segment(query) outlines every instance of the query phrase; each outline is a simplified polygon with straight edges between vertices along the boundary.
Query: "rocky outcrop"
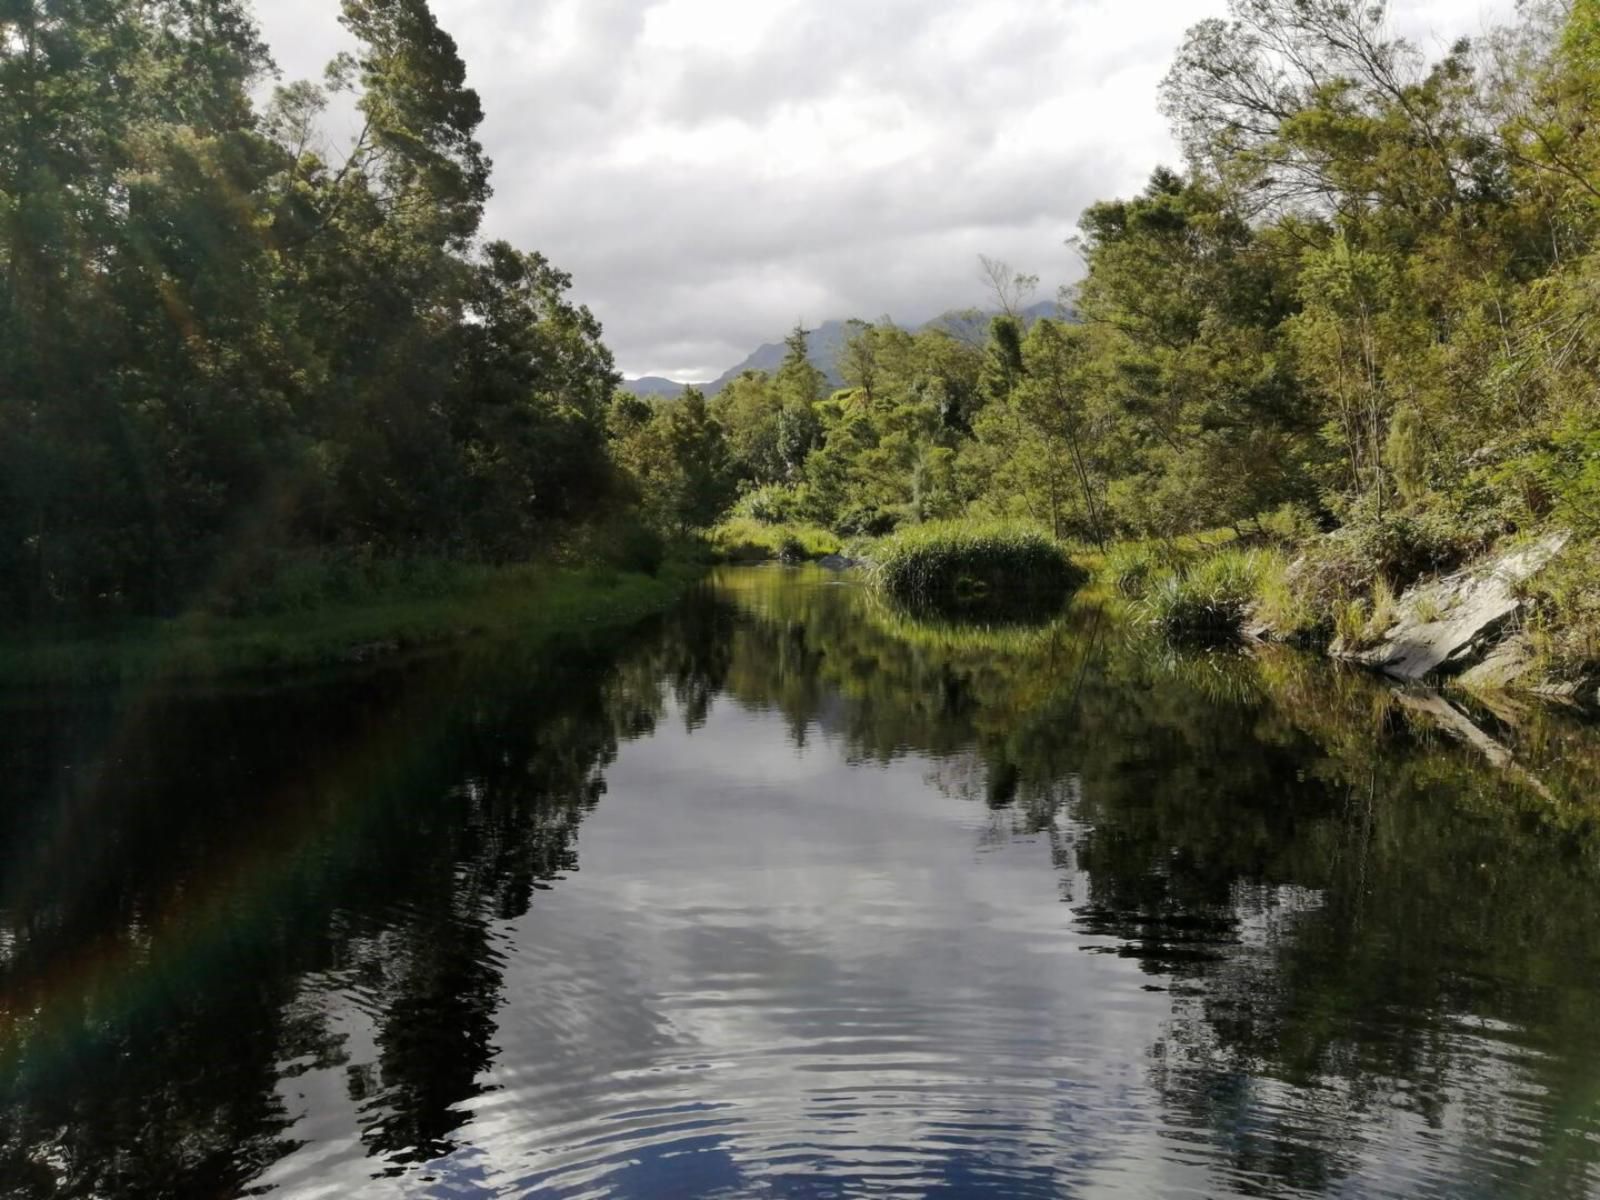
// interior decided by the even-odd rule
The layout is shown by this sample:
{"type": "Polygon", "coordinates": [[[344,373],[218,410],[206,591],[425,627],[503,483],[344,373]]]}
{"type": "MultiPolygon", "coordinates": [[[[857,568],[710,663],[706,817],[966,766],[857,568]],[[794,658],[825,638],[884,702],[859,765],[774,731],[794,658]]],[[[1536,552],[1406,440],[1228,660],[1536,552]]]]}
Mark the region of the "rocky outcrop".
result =
{"type": "Polygon", "coordinates": [[[1478,686],[1505,687],[1529,668],[1531,653],[1505,636],[1524,603],[1521,593],[1524,585],[1565,548],[1570,535],[1557,533],[1515,548],[1464,571],[1412,588],[1398,601],[1396,620],[1374,646],[1355,649],[1335,644],[1330,650],[1335,656],[1375,668],[1394,678],[1411,681],[1475,672],[1478,686]]]}

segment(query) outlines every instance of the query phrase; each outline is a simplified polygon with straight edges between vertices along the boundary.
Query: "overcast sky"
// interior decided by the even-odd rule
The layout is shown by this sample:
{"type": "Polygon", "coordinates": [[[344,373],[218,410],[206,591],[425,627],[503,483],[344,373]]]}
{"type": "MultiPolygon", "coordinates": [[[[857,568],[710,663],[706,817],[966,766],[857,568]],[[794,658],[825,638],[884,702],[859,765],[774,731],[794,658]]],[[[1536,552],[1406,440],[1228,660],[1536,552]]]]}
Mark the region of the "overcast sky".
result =
{"type": "MultiPolygon", "coordinates": [[[[1064,243],[1087,203],[1139,189],[1154,165],[1178,158],[1156,108],[1156,91],[1187,25],[1225,10],[1225,0],[433,0],[440,23],[455,37],[487,112],[482,138],[497,166],[485,233],[543,253],[575,277],[575,295],[597,313],[625,373],[711,379],[796,322],[886,315],[907,323],[983,300],[976,258],[985,253],[1042,276],[1046,293],[1073,277],[1075,259],[1064,243]]],[[[335,0],[256,0],[263,29],[286,78],[313,77],[344,42],[335,0]]],[[[1484,27],[1513,0],[1394,0],[1396,24],[1429,50],[1484,27]]]]}

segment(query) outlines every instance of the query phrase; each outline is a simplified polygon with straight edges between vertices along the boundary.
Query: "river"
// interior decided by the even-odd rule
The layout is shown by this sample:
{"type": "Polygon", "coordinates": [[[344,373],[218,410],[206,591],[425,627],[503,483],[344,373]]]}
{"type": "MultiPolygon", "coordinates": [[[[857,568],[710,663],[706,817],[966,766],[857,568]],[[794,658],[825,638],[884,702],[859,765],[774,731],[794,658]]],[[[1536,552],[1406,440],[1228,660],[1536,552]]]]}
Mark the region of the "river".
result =
{"type": "Polygon", "coordinates": [[[315,683],[136,689],[0,699],[0,1193],[7,1196],[550,1197],[1586,1197],[1600,1192],[1600,733],[1577,715],[1522,706],[1453,707],[1293,653],[1179,652],[1140,636],[1085,601],[1046,623],[973,628],[916,620],[886,609],[859,585],[808,568],[725,570],[671,614],[622,634],[550,647],[487,646],[315,683]]]}

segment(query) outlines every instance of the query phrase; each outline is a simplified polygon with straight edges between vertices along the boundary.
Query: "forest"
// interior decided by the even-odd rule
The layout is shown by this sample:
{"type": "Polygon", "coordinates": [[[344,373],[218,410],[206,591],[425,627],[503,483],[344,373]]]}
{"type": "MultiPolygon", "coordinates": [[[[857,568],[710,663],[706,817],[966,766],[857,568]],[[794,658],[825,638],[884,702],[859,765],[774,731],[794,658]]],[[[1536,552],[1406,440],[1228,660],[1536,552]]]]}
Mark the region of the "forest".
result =
{"type": "MultiPolygon", "coordinates": [[[[1291,547],[1300,559],[1292,578],[1247,578],[1299,626],[1339,625],[1425,574],[1457,566],[1501,541],[1556,526],[1577,535],[1540,586],[1550,650],[1592,662],[1600,651],[1600,378],[1600,2],[1522,4],[1516,23],[1432,60],[1388,32],[1382,7],[1325,0],[1231,0],[1231,18],[1194,25],[1161,89],[1161,104],[1187,157],[1184,171],[1157,167],[1141,194],[1094,204],[1080,219],[1084,280],[1062,297],[1061,319],[1020,320],[1037,281],[998,262],[982,264],[998,312],[982,342],[935,328],[912,335],[887,323],[859,324],[839,362],[847,388],[825,397],[796,329],[782,370],[737,380],[708,409],[724,434],[726,468],[739,488],[738,525],[801,521],[845,536],[881,535],[903,524],[966,516],[1032,522],[1067,542],[1098,549],[1133,538],[1174,553],[1181,536],[1214,530],[1291,547]]],[[[685,481],[710,509],[722,501],[715,479],[685,481]]],[[[703,422],[692,396],[670,420],[703,422]]],[[[630,417],[619,445],[644,453],[630,417]]]]}
{"type": "Polygon", "coordinates": [[[1027,319],[1037,279],[985,259],[994,319],[907,332],[887,321],[855,322],[834,390],[796,327],[778,371],[743,375],[717,395],[645,400],[626,395],[596,319],[568,297],[573,281],[540,254],[478,237],[492,168],[476,138],[483,114],[455,45],[422,0],[342,0],[342,21],[361,48],[332,62],[323,81],[278,83],[243,0],[12,0],[0,13],[0,261],[0,612],[11,619],[249,607],[251,593],[307,563],[520,563],[566,553],[652,568],[667,543],[702,535],[813,549],[954,517],[1027,523],[1085,549],[1223,530],[1304,550],[1288,590],[1307,624],[1522,534],[1557,526],[1578,534],[1542,586],[1554,642],[1568,656],[1600,658],[1600,247],[1600,0],[1527,0],[1512,24],[1432,58],[1390,33],[1382,7],[1331,0],[1230,0],[1230,16],[1190,28],[1159,96],[1185,158],[1181,168],[1155,167],[1140,194],[1096,203],[1079,220],[1083,276],[1052,319],[1027,319]],[[360,136],[335,152],[320,134],[322,114],[343,103],[360,112],[360,136]]]}
{"type": "Polygon", "coordinates": [[[341,20],[361,48],[332,62],[325,79],[270,88],[272,63],[243,0],[19,0],[0,11],[0,375],[0,611],[14,618],[248,607],[253,592],[308,564],[420,560],[513,562],[547,548],[559,528],[629,510],[628,494],[607,453],[606,417],[617,375],[593,315],[567,298],[571,280],[541,255],[478,238],[492,168],[475,136],[483,114],[455,45],[421,0],[344,0],[341,20]],[[318,118],[341,102],[359,112],[360,135],[337,153],[326,150],[318,118]]]}

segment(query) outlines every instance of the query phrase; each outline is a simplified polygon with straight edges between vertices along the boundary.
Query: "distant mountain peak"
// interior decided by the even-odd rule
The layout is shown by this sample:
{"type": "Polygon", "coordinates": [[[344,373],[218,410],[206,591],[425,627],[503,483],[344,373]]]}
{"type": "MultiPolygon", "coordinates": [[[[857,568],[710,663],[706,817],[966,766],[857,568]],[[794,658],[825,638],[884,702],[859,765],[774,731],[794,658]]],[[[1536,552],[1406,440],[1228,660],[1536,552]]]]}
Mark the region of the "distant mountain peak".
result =
{"type": "MultiPolygon", "coordinates": [[[[760,346],[742,361],[711,382],[691,385],[658,377],[648,377],[625,381],[621,388],[635,395],[648,398],[678,396],[689,386],[696,386],[708,396],[714,396],[747,371],[775,373],[781,365],[787,352],[784,342],[780,340],[760,346]]],[[[838,370],[838,359],[851,334],[851,321],[835,319],[824,322],[811,331],[808,341],[808,358],[828,379],[831,386],[837,388],[844,384],[838,370]]],[[[912,332],[940,328],[956,337],[979,339],[986,337],[989,324],[996,312],[974,308],[948,311],[915,328],[912,332]]],[[[1024,323],[1030,325],[1041,318],[1062,315],[1058,302],[1051,300],[1033,304],[1020,313],[1024,323]]]]}

